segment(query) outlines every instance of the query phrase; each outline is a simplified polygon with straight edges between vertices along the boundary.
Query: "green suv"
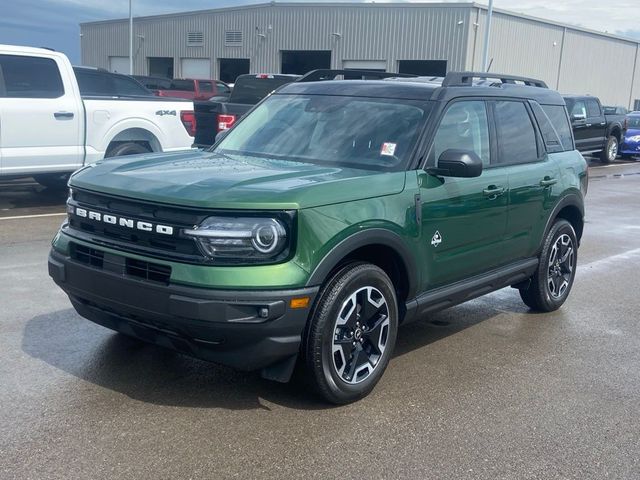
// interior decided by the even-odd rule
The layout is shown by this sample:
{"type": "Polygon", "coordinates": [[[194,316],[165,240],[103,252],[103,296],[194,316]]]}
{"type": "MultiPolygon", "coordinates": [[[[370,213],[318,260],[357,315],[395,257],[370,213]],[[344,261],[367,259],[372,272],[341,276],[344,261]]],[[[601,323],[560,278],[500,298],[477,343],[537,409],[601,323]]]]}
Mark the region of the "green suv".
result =
{"type": "Polygon", "coordinates": [[[575,148],[564,100],[541,81],[504,75],[451,72],[443,79],[412,78],[312,81],[307,77],[279,89],[259,104],[209,150],[108,159],[83,168],[71,177],[67,219],[54,239],[49,261],[49,274],[68,295],[78,314],[105,327],[193,356],[245,370],[260,370],[265,378],[288,382],[298,361],[319,393],[330,402],[345,403],[360,399],[373,389],[390,361],[400,325],[509,285],[518,289],[525,304],[537,311],[553,311],[562,305],[572,288],[584,215],[583,199],[587,189],[587,165],[575,148]]]}

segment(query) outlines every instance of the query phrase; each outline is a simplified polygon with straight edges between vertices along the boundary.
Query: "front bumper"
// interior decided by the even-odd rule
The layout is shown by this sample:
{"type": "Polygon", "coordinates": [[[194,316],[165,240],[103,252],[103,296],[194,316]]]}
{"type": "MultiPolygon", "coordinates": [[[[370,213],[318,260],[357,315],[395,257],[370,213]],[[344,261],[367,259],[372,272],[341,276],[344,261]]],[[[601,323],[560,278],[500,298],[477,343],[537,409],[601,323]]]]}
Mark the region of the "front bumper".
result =
{"type": "Polygon", "coordinates": [[[48,260],[49,275],[68,295],[76,311],[82,316],[96,323],[128,335],[202,359],[230,366],[242,370],[263,370],[263,375],[269,378],[286,381],[298,354],[302,333],[319,287],[283,290],[215,290],[171,284],[166,285],[129,277],[123,274],[86,265],[52,249],[48,260]],[[310,297],[308,308],[292,309],[289,304],[291,298],[310,297]]]}

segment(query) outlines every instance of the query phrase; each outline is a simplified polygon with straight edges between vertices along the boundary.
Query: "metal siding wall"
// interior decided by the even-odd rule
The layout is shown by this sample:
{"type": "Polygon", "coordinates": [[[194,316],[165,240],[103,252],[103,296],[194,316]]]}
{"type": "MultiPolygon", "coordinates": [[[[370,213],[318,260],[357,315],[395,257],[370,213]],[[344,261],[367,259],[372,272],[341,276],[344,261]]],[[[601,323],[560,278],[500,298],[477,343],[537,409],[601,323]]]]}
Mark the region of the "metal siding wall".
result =
{"type": "MultiPolygon", "coordinates": [[[[493,58],[490,71],[535,77],[544,80],[552,88],[556,87],[562,40],[563,28],[558,26],[546,24],[527,19],[494,12],[492,22],[489,53],[489,62],[493,58]]],[[[486,11],[481,9],[478,22],[475,51],[475,55],[471,60],[469,67],[478,70],[482,70],[482,58],[483,46],[486,23],[486,11]]],[[[469,51],[473,52],[473,40],[469,51]]]]}
{"type": "Polygon", "coordinates": [[[640,100],[640,44],[636,46],[635,67],[634,81],[630,95],[629,102],[629,109],[634,107],[635,100],[640,100]]]}
{"type": "Polygon", "coordinates": [[[603,104],[628,106],[631,86],[631,81],[637,45],[631,42],[605,37],[600,37],[590,33],[568,30],[565,39],[564,54],[560,80],[559,90],[564,93],[590,94],[599,97],[603,104]]]}
{"type": "MultiPolygon", "coordinates": [[[[134,35],[143,35],[144,39],[134,38],[135,74],[148,73],[147,56],[174,57],[174,75],[180,76],[180,59],[185,57],[194,58],[212,58],[212,77],[219,76],[218,58],[250,58],[252,72],[280,72],[280,50],[332,50],[332,66],[340,69],[343,60],[386,60],[388,70],[397,71],[397,60],[449,60],[448,69],[461,69],[465,66],[470,7],[466,5],[456,6],[391,6],[367,4],[338,6],[334,5],[273,5],[223,11],[134,19],[134,35]],[[243,47],[224,47],[224,32],[231,29],[244,32],[243,47]],[[204,31],[205,47],[186,47],[187,32],[204,31]],[[341,33],[342,37],[334,37],[331,33],[341,33]]],[[[128,22],[124,20],[82,25],[82,64],[108,68],[108,56],[128,55],[128,22]]]]}

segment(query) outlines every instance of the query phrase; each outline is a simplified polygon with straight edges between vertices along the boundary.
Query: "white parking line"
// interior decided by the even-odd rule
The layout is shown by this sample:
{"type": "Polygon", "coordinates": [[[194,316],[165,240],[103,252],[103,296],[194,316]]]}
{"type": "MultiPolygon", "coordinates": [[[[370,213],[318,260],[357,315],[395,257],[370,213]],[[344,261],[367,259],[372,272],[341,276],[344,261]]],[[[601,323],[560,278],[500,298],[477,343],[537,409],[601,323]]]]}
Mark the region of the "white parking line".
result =
{"type": "Polygon", "coordinates": [[[0,221],[4,220],[29,219],[30,218],[49,217],[60,216],[68,215],[65,211],[60,213],[39,214],[29,215],[16,216],[6,217],[0,217],[0,221]]]}

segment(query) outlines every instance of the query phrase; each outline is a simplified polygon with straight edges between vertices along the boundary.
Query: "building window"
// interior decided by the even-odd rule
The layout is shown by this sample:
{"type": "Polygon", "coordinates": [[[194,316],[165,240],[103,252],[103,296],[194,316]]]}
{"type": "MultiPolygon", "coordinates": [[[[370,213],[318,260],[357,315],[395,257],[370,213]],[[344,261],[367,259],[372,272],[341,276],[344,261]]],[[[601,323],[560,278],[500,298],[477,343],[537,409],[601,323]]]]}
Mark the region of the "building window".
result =
{"type": "Polygon", "coordinates": [[[237,31],[225,31],[225,46],[241,46],[243,42],[243,34],[241,31],[237,31]]]}
{"type": "Polygon", "coordinates": [[[203,32],[190,32],[188,33],[187,34],[187,46],[203,46],[204,44],[204,36],[203,32]]]}

